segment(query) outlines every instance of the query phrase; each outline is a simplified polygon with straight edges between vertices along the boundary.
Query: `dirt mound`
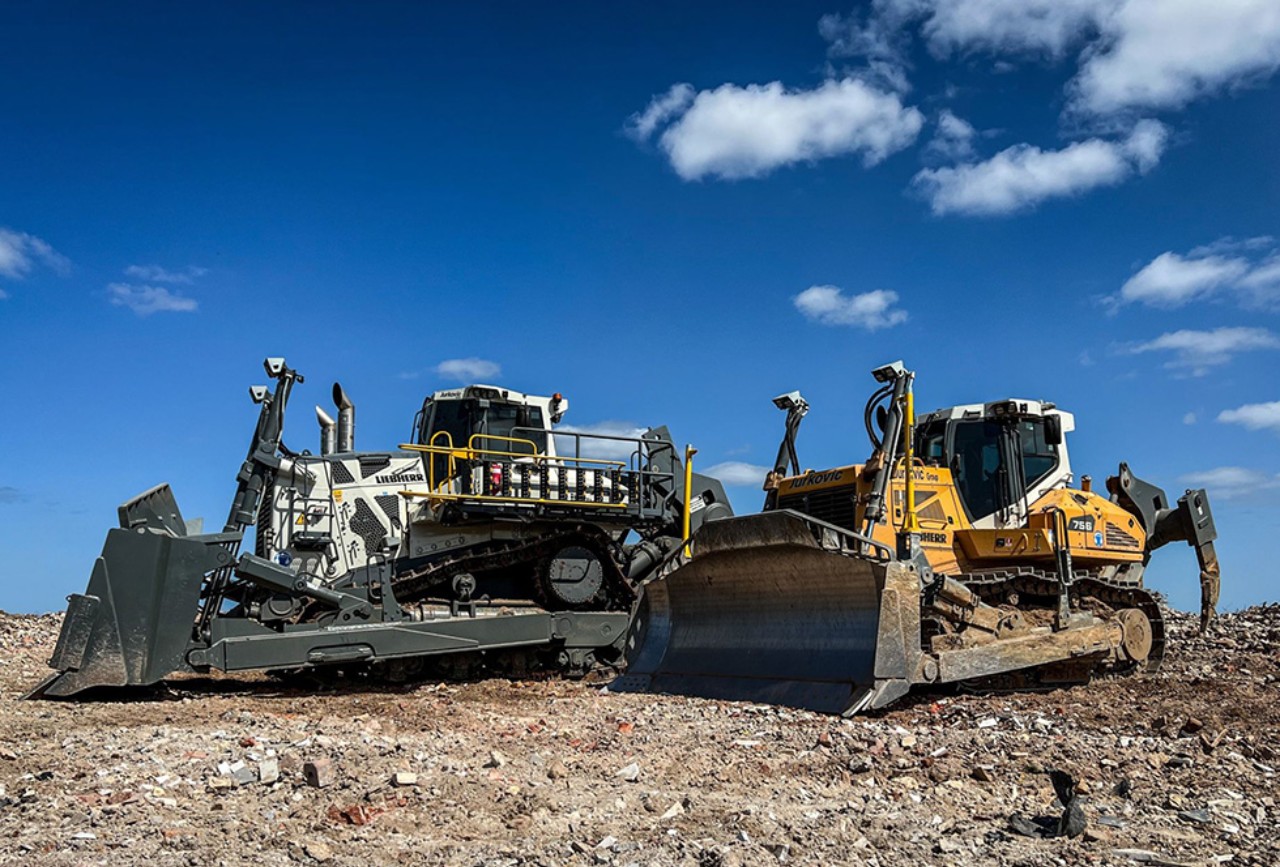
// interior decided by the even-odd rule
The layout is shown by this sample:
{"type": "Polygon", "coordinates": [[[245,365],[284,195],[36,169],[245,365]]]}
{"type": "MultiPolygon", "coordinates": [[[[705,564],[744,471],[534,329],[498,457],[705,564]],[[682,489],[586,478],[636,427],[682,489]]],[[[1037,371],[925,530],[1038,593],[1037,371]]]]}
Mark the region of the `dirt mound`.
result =
{"type": "Polygon", "coordinates": [[[1280,604],[1225,615],[1201,638],[1193,616],[1169,611],[1169,654],[1160,674],[1102,681],[1085,688],[1017,695],[922,694],[886,713],[847,721],[772,707],[656,696],[614,695],[604,688],[571,683],[505,681],[336,691],[256,678],[189,678],[143,694],[86,703],[21,702],[19,696],[44,676],[61,616],[0,616],[0,860],[46,864],[149,863],[154,865],[323,863],[361,866],[392,862],[470,865],[669,864],[1039,865],[1279,863],[1280,604]],[[1087,827],[1075,838],[1026,836],[1029,819],[1059,816],[1050,770],[1063,770],[1076,779],[1087,827]]]}

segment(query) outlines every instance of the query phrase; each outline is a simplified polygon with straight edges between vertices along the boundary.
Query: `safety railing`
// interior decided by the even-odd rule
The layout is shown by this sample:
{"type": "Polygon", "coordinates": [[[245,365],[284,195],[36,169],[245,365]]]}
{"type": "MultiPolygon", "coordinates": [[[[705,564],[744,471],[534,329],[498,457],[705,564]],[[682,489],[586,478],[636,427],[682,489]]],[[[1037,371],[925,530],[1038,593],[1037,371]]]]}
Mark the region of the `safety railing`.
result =
{"type": "Polygon", "coordinates": [[[545,453],[531,437],[472,434],[466,446],[455,445],[449,432],[439,431],[429,441],[429,445],[405,444],[400,448],[422,454],[428,484],[425,491],[401,491],[402,496],[469,505],[530,507],[539,509],[612,510],[642,517],[663,514],[673,485],[673,473],[650,470],[642,460],[642,445],[639,440],[626,440],[633,453],[628,461],[604,457],[569,456],[545,453]]]}

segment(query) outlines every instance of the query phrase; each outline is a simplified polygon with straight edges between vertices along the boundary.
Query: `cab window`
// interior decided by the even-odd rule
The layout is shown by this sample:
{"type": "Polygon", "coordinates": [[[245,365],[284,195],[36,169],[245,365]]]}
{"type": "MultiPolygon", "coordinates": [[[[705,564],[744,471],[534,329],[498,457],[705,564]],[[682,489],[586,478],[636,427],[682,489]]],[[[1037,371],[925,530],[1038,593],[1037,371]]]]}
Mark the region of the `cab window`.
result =
{"type": "Polygon", "coordinates": [[[1017,426],[1023,472],[1027,493],[1031,490],[1054,470],[1058,463],[1057,447],[1047,444],[1045,440],[1045,424],[1043,419],[1026,419],[1018,422],[1017,426]]]}
{"type": "MultiPolygon", "coordinates": [[[[539,407],[494,403],[486,410],[484,432],[490,436],[532,441],[537,452],[545,452],[546,448],[543,415],[539,407]]],[[[500,451],[509,451],[522,454],[529,452],[529,446],[522,442],[506,442],[502,440],[491,440],[483,446],[500,451]]]]}
{"type": "Polygon", "coordinates": [[[945,424],[934,423],[921,428],[917,436],[916,450],[916,457],[923,461],[926,465],[940,467],[945,464],[945,424]]]}
{"type": "Polygon", "coordinates": [[[957,487],[972,520],[978,520],[995,513],[999,507],[1000,461],[1001,425],[984,420],[958,421],[954,426],[952,449],[952,466],[957,487]]]}

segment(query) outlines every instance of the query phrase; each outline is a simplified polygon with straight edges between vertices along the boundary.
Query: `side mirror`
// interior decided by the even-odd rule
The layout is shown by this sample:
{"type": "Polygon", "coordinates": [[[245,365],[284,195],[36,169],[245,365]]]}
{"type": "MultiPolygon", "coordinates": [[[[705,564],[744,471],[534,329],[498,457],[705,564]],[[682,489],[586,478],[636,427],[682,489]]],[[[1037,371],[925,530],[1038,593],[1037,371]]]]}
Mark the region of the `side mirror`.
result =
{"type": "Polygon", "coordinates": [[[1063,442],[1063,429],[1061,416],[1054,414],[1044,416],[1045,428],[1045,440],[1048,445],[1055,446],[1060,446],[1063,442]]]}

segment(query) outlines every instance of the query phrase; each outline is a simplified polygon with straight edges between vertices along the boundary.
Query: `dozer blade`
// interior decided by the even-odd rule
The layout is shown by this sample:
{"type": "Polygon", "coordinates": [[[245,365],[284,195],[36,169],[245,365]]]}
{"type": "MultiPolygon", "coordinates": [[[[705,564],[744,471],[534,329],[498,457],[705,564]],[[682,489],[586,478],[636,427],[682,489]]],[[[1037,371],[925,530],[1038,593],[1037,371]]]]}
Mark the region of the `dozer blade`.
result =
{"type": "MultiPolygon", "coordinates": [[[[785,510],[716,521],[703,526],[693,538],[693,558],[663,579],[647,585],[629,638],[627,674],[614,684],[619,691],[663,692],[719,699],[754,701],[845,714],[888,702],[905,692],[910,664],[899,623],[897,599],[882,618],[882,598],[888,569],[904,567],[856,555],[842,530],[785,510]],[[883,626],[893,626],[886,642],[877,640],[883,626]]],[[[918,607],[918,595],[909,603],[918,607]]]]}
{"type": "Polygon", "coordinates": [[[154,684],[170,673],[184,667],[204,576],[229,561],[231,554],[221,545],[239,534],[217,534],[187,537],[169,487],[163,486],[144,493],[120,508],[121,528],[109,530],[101,556],[96,560],[86,593],[68,596],[68,609],[50,664],[56,672],[29,693],[26,698],[64,698],[94,687],[154,684]]]}

